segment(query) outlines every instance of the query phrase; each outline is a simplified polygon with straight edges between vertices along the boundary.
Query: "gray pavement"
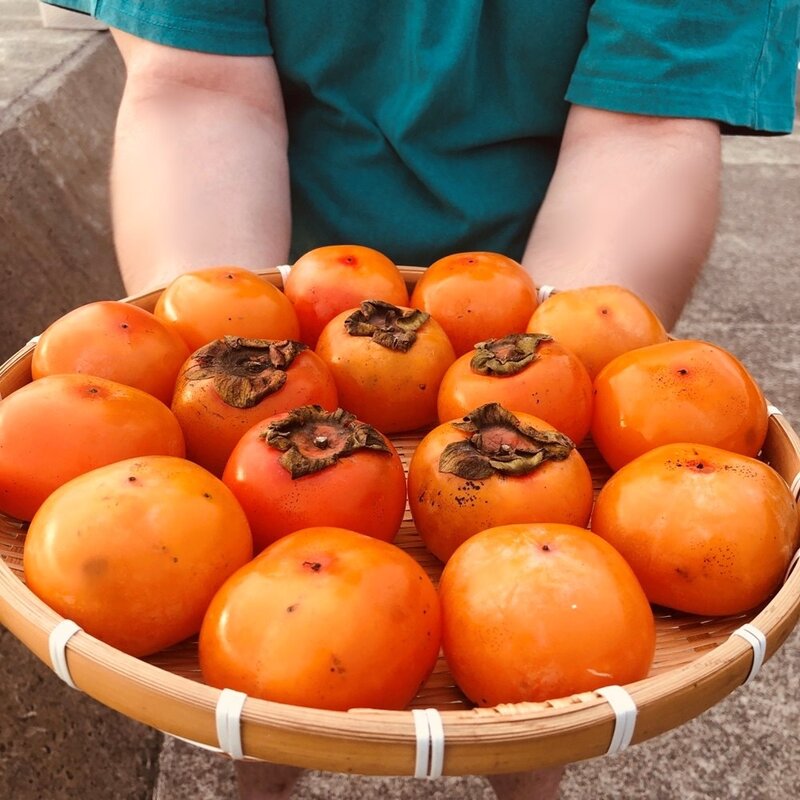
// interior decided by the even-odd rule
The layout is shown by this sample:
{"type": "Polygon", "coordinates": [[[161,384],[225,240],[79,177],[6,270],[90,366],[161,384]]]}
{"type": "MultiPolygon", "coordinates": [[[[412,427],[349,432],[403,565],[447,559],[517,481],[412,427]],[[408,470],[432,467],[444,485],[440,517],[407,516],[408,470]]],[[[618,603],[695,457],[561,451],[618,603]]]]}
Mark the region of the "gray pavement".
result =
{"type": "MultiPolygon", "coordinates": [[[[122,290],[114,268],[107,213],[106,163],[122,69],[105,34],[40,30],[32,0],[0,0],[0,343],[0,359],[8,356],[64,310],[96,297],[118,297],[122,290]]],[[[135,723],[68,688],[6,631],[0,631],[0,800],[235,800],[231,763],[135,723]]],[[[757,376],[770,399],[800,428],[800,132],[789,138],[730,139],[725,143],[724,209],[715,249],[678,328],[678,335],[707,338],[734,351],[757,376]]],[[[707,713],[680,728],[618,755],[569,766],[562,788],[561,800],[729,800],[795,800],[800,794],[800,634],[796,631],[750,686],[739,689],[707,713]]],[[[432,784],[406,779],[370,779],[310,772],[295,791],[296,800],[362,798],[489,800],[493,795],[482,778],[445,779],[432,784]]]]}

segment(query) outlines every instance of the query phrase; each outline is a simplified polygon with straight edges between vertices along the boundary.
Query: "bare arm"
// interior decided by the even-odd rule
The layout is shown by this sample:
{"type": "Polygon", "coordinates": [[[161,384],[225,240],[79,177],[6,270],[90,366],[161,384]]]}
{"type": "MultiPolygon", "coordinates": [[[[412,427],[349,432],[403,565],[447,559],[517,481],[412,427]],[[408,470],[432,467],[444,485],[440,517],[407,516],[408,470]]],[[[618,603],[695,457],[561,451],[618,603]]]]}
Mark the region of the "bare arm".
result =
{"type": "Polygon", "coordinates": [[[290,226],[287,132],[281,92],[273,59],[265,57],[232,57],[176,50],[115,31],[114,36],[127,67],[127,80],[117,121],[112,172],[112,207],[116,249],[125,286],[131,294],[167,282],[185,270],[226,263],[256,269],[285,262],[288,257],[290,226]]]}
{"type": "Polygon", "coordinates": [[[720,136],[717,124],[709,121],[644,117],[575,106],[570,111],[556,171],[530,237],[523,262],[537,282],[565,288],[613,282],[630,288],[649,302],[668,328],[676,321],[712,243],[718,215],[720,159],[720,136]]]}

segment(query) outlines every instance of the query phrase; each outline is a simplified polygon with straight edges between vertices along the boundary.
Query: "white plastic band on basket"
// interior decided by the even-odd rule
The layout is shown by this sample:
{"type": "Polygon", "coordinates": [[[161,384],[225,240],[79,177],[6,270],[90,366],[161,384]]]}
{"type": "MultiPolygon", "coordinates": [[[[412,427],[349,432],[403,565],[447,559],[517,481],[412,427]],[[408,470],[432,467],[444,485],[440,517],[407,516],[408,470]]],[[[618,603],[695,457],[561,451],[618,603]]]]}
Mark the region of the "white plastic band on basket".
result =
{"type": "Polygon", "coordinates": [[[629,746],[633,737],[638,710],[635,702],[629,693],[622,687],[618,685],[610,685],[598,689],[595,691],[606,699],[614,712],[616,717],[615,727],[607,753],[612,754],[620,752],[629,746]]]}
{"type": "Polygon", "coordinates": [[[247,697],[245,693],[230,689],[223,689],[220,693],[215,710],[216,730],[220,749],[235,759],[242,759],[244,755],[241,736],[241,713],[247,697]]]}
{"type": "Polygon", "coordinates": [[[537,290],[537,300],[539,304],[543,303],[546,300],[551,296],[555,290],[554,286],[544,284],[539,286],[537,290]]]}
{"type": "Polygon", "coordinates": [[[442,775],[444,755],[444,731],[442,719],[438,710],[433,708],[413,709],[412,713],[415,725],[416,743],[416,754],[414,778],[437,778],[442,775]]]}
{"type": "Polygon", "coordinates": [[[754,679],[760,670],[765,657],[767,641],[765,636],[753,623],[748,623],[735,630],[731,635],[736,635],[746,640],[751,646],[753,650],[753,660],[750,672],[742,685],[746,685],[754,679]]]}
{"type": "Polygon", "coordinates": [[[795,476],[791,484],[790,489],[792,495],[796,501],[800,501],[800,471],[795,476]]]}
{"type": "Polygon", "coordinates": [[[291,271],[292,267],[291,265],[277,265],[276,268],[279,273],[280,273],[282,281],[282,287],[285,288],[286,282],[291,271]]]}
{"type": "Polygon", "coordinates": [[[800,549],[797,550],[790,561],[783,578],[783,583],[786,583],[795,567],[800,563],[800,549]]]}
{"type": "Polygon", "coordinates": [[[781,410],[777,407],[768,403],[767,410],[769,416],[783,415],[781,410]]]}
{"type": "Polygon", "coordinates": [[[66,659],[66,647],[68,642],[74,635],[82,630],[73,620],[62,619],[49,634],[48,643],[49,654],[52,667],[56,674],[73,689],[78,688],[74,682],[69,671],[66,659]]]}

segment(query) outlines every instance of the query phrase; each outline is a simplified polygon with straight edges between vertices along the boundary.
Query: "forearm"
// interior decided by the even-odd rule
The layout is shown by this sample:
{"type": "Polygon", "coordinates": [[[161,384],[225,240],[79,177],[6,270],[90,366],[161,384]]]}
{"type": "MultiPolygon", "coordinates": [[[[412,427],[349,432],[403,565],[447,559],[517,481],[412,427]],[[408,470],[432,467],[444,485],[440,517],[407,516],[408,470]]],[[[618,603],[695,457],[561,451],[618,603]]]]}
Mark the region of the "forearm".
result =
{"type": "Polygon", "coordinates": [[[564,288],[611,283],[623,285],[638,293],[650,304],[669,328],[676,321],[712,243],[718,214],[720,158],[719,132],[716,123],[705,121],[638,117],[576,106],[571,109],[556,171],[532,232],[522,261],[537,282],[564,288]]]}
{"type": "Polygon", "coordinates": [[[122,277],[131,294],[167,282],[185,270],[227,263],[257,270],[287,261],[290,227],[286,126],[282,111],[244,97],[241,91],[226,91],[185,80],[134,64],[129,75],[118,118],[112,172],[112,206],[115,241],[122,277]]]}

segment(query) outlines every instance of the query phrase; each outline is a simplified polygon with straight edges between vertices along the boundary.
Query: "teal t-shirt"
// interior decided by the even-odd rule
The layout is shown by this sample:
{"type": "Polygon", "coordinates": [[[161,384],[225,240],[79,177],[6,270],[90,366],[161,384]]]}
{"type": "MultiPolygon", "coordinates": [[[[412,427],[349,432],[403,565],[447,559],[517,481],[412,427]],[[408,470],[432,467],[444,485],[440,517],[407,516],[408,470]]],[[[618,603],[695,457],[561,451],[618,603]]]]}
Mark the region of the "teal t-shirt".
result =
{"type": "Polygon", "coordinates": [[[289,127],[293,224],[292,257],[323,244],[350,242],[376,247],[398,263],[426,264],[445,254],[466,250],[494,250],[519,259],[554,168],[569,103],[640,114],[714,119],[728,132],[785,133],[792,130],[800,12],[800,0],[561,0],[383,0],[379,3],[362,0],[155,0],[58,0],[58,4],[91,13],[114,27],[166,45],[215,53],[274,56],[282,83],[289,127]]]}

